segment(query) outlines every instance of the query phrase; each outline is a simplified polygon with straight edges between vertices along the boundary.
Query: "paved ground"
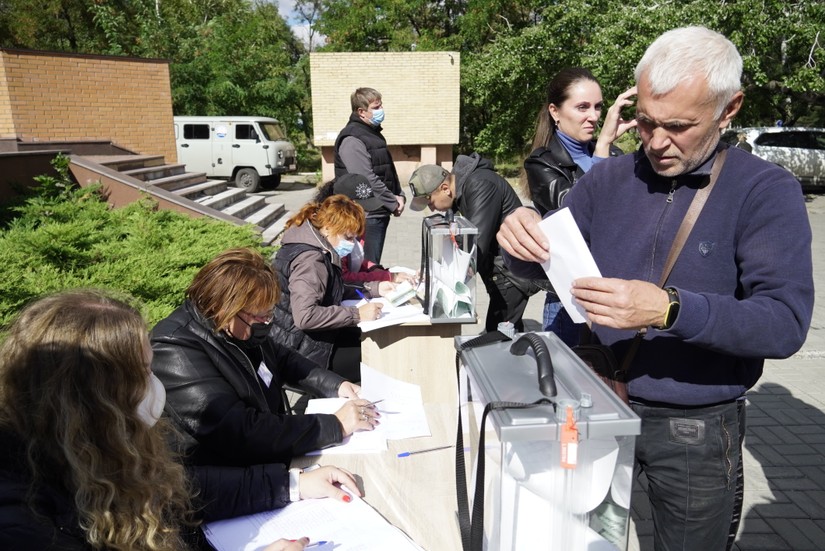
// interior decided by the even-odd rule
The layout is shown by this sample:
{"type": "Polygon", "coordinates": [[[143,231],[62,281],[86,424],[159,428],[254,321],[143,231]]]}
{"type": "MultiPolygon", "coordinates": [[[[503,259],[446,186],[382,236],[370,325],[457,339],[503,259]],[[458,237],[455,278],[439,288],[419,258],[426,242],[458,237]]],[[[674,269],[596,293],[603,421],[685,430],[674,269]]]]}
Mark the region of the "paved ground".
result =
{"type": "MultiPolygon", "coordinates": [[[[762,379],[749,395],[748,432],[745,442],[746,491],[742,525],[734,548],[739,551],[801,550],[825,550],[825,372],[825,288],[817,281],[816,302],[812,326],[803,349],[788,360],[768,360],[762,379]]],[[[398,218],[394,218],[390,224],[382,262],[386,266],[400,264],[418,269],[420,261],[420,236],[421,220],[425,214],[408,211],[398,218]]],[[[644,551],[652,548],[650,513],[646,498],[638,486],[633,497],[634,528],[629,547],[631,551],[644,551]]],[[[815,276],[825,271],[825,196],[818,196],[807,205],[814,236],[813,250],[815,276]]],[[[314,185],[284,181],[276,191],[263,192],[273,201],[285,203],[288,210],[295,210],[311,198],[314,192],[314,185]]],[[[527,330],[540,330],[543,295],[532,296],[525,315],[527,330]]],[[[486,293],[479,281],[477,307],[483,318],[487,305],[486,293]]],[[[483,328],[478,324],[464,326],[464,334],[478,334],[483,328]]]]}

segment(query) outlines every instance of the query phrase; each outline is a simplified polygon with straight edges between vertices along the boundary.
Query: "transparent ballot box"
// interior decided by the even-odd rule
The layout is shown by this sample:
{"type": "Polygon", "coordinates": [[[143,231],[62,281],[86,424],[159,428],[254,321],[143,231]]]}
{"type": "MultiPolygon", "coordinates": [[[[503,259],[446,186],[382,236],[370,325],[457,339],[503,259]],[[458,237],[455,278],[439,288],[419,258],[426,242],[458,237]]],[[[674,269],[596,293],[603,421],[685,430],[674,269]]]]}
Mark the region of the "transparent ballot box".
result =
{"type": "Polygon", "coordinates": [[[476,318],[476,289],[477,253],[476,244],[478,229],[464,217],[437,214],[422,219],[422,249],[421,268],[424,284],[424,312],[429,315],[433,323],[448,322],[463,322],[474,323],[476,318]]]}
{"type": "MultiPolygon", "coordinates": [[[[469,446],[468,469],[477,464],[478,454],[484,454],[484,537],[486,550],[513,550],[594,551],[627,550],[635,439],[640,432],[641,420],[553,333],[516,334],[513,340],[477,346],[460,352],[462,371],[461,411],[465,442],[469,446]],[[484,449],[478,449],[483,409],[488,403],[492,408],[486,419],[484,449]],[[515,407],[534,403],[542,398],[547,401],[531,407],[515,407]],[[548,389],[548,382],[554,383],[555,389],[548,389]]],[[[467,473],[471,497],[476,483],[477,469],[467,473]]],[[[456,337],[456,347],[459,348],[473,337],[456,337]]]]}

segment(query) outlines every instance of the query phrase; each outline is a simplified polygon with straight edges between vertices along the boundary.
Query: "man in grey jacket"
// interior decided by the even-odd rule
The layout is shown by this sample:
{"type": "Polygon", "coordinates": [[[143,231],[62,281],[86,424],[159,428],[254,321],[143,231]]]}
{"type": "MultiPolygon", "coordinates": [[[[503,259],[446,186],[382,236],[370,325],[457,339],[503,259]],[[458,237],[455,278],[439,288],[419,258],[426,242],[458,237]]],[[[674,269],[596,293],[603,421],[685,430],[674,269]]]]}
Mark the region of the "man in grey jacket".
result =
{"type": "Polygon", "coordinates": [[[386,234],[391,214],[399,217],[404,209],[406,199],[403,192],[386,140],[383,136],[381,124],[384,119],[382,96],[378,91],[371,88],[358,88],[351,96],[352,113],[347,124],[338,135],[334,148],[334,165],[336,179],[347,173],[361,174],[367,177],[375,196],[381,200],[383,204],[377,208],[367,212],[366,225],[364,240],[364,258],[376,264],[380,264],[386,234]]]}
{"type": "Polygon", "coordinates": [[[495,330],[499,322],[506,321],[512,322],[518,331],[523,331],[522,317],[530,296],[539,290],[532,281],[515,277],[503,264],[496,238],[496,234],[504,218],[521,205],[519,198],[508,182],[496,172],[491,161],[474,152],[470,156],[458,155],[452,173],[437,165],[422,165],[411,176],[410,183],[413,199],[410,205],[411,210],[419,211],[427,207],[434,211],[457,211],[478,228],[477,247],[477,260],[478,272],[490,297],[485,326],[487,331],[495,330]]]}

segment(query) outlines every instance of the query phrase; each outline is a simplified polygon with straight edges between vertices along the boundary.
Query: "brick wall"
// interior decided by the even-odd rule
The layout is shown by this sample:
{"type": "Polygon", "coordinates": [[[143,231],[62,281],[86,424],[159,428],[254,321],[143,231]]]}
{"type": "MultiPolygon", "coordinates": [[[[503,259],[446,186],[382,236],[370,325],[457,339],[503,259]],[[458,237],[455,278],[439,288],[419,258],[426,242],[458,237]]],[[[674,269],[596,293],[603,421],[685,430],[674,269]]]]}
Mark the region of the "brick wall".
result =
{"type": "Polygon", "coordinates": [[[381,92],[386,118],[382,126],[404,188],[411,172],[422,163],[438,163],[448,168],[452,167],[452,146],[459,142],[460,86],[460,54],[456,52],[427,52],[311,53],[310,58],[314,144],[322,149],[322,176],[325,181],[333,177],[332,150],[335,139],[351,114],[350,95],[357,87],[371,87],[381,92]]]}
{"type": "Polygon", "coordinates": [[[2,49],[0,53],[0,137],[16,136],[25,141],[106,139],[141,154],[164,155],[168,163],[176,161],[168,61],[108,56],[99,56],[2,49]]]}

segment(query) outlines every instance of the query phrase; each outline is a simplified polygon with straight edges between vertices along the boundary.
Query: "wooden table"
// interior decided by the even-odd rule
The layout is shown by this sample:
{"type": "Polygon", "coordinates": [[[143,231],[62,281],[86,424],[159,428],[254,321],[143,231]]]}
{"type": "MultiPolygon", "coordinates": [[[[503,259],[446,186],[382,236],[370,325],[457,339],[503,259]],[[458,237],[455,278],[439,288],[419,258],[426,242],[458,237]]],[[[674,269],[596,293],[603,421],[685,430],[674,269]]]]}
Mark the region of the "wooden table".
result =
{"type": "Polygon", "coordinates": [[[388,442],[388,452],[376,454],[329,455],[295,458],[292,466],[303,467],[315,463],[340,466],[356,474],[361,480],[365,500],[391,523],[398,527],[426,551],[461,550],[461,542],[455,513],[456,503],[454,464],[455,449],[451,448],[398,458],[400,452],[455,444],[458,399],[455,366],[454,336],[460,334],[462,324],[413,323],[388,327],[365,333],[362,340],[362,361],[369,366],[402,381],[418,384],[421,388],[424,406],[432,436],[388,442]]]}
{"type": "MultiPolygon", "coordinates": [[[[370,367],[400,380],[420,385],[425,402],[457,404],[454,337],[460,335],[464,323],[443,323],[415,322],[391,326],[368,332],[362,334],[362,362],[370,367]]],[[[467,323],[475,323],[474,318],[467,323]]]]}

